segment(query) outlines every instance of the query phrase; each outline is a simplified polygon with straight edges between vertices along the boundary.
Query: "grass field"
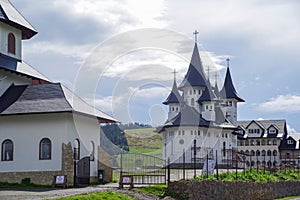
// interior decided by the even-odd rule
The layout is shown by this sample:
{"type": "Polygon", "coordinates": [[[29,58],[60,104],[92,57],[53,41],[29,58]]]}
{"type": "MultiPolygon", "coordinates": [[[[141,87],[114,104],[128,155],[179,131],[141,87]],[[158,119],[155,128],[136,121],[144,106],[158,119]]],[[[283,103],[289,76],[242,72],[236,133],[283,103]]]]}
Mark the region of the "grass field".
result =
{"type": "Polygon", "coordinates": [[[55,199],[58,200],[94,200],[133,200],[133,199],[129,197],[119,193],[111,191],[105,191],[107,192],[102,192],[86,193],[78,195],[76,195],[68,197],[61,198],[55,199]]]}
{"type": "Polygon", "coordinates": [[[162,135],[155,132],[154,133],[155,128],[146,128],[142,129],[133,129],[125,130],[125,135],[127,139],[130,151],[130,152],[135,153],[153,154],[157,155],[161,155],[162,151],[162,135]]]}

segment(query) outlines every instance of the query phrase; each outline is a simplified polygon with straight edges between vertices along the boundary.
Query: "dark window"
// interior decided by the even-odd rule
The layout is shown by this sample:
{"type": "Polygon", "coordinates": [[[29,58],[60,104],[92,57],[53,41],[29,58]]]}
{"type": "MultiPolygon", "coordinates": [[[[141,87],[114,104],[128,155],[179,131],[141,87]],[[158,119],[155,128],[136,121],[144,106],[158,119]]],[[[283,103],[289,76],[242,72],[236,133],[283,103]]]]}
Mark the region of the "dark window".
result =
{"type": "MultiPolygon", "coordinates": [[[[80,158],[80,144],[79,139],[75,139],[74,144],[74,158],[75,160],[79,160],[80,158]]],[[[170,136],[170,131],[169,134],[170,136]]]]}
{"type": "Polygon", "coordinates": [[[260,151],[258,149],[256,152],[256,156],[260,156],[260,151]]]}
{"type": "Polygon", "coordinates": [[[273,156],[277,156],[277,151],[275,149],[273,152],[273,156]]]}
{"type": "Polygon", "coordinates": [[[39,159],[42,160],[50,160],[51,158],[51,143],[50,139],[46,138],[44,138],[40,141],[39,148],[39,159]]]}
{"type": "Polygon", "coordinates": [[[194,98],[192,98],[191,101],[191,106],[194,106],[194,98]]]}
{"type": "Polygon", "coordinates": [[[226,154],[226,142],[223,142],[223,155],[225,158],[226,154]]]}
{"type": "Polygon", "coordinates": [[[12,141],[7,139],[8,140],[4,140],[2,144],[2,153],[1,160],[4,161],[12,161],[13,159],[13,143],[12,141]]]}
{"type": "Polygon", "coordinates": [[[15,54],[16,52],[16,42],[15,37],[13,33],[9,33],[8,36],[8,44],[7,49],[9,54],[10,53],[15,54]]]}
{"type": "Polygon", "coordinates": [[[266,154],[265,150],[262,151],[262,156],[265,156],[266,154]]]}
{"type": "Polygon", "coordinates": [[[269,149],[267,152],[267,156],[271,156],[271,151],[269,149]]]}

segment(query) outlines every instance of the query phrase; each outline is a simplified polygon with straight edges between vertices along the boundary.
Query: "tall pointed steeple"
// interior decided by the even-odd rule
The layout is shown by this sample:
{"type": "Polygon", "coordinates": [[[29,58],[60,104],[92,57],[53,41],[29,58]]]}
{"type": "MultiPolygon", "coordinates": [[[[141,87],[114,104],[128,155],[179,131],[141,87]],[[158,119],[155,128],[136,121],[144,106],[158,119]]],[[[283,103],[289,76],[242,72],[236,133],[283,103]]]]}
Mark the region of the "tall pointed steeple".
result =
{"type": "Polygon", "coordinates": [[[168,97],[167,98],[163,103],[163,104],[167,105],[171,103],[176,103],[180,104],[182,102],[182,98],[178,90],[176,82],[176,73],[177,73],[174,69],[174,78],[172,90],[168,97]]]}
{"type": "Polygon", "coordinates": [[[184,79],[179,86],[179,88],[180,90],[184,88],[185,87],[197,86],[204,87],[207,85],[207,82],[202,63],[199,53],[198,46],[197,48],[197,43],[195,43],[191,60],[187,73],[184,78],[184,79]]]}
{"type": "Polygon", "coordinates": [[[233,84],[230,72],[229,65],[229,57],[227,60],[227,69],[224,83],[223,87],[220,92],[222,98],[225,99],[235,99],[239,102],[245,102],[244,99],[241,98],[235,89],[234,85],[233,84]]]}

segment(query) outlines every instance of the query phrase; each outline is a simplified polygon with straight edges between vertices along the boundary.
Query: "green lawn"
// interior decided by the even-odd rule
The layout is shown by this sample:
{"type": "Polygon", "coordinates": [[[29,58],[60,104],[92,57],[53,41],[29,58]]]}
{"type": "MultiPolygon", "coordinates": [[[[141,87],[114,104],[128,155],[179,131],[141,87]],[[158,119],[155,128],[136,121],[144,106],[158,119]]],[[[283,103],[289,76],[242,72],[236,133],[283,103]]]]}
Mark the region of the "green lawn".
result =
{"type": "Polygon", "coordinates": [[[119,193],[111,191],[107,191],[105,192],[101,192],[87,193],[71,196],[70,197],[58,198],[55,200],[133,200],[133,199],[129,197],[119,193]]]}

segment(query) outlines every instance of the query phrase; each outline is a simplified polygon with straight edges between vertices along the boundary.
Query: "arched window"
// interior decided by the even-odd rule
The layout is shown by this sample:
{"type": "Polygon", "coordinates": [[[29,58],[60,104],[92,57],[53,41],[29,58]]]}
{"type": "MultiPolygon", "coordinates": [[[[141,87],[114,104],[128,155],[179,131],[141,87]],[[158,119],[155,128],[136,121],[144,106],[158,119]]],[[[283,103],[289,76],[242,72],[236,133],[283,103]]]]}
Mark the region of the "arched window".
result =
{"type": "Polygon", "coordinates": [[[260,140],[256,140],[256,145],[259,146],[260,146],[260,140]]]}
{"type": "Polygon", "coordinates": [[[255,151],[253,150],[251,150],[251,156],[255,156],[255,151]]]}
{"type": "Polygon", "coordinates": [[[262,150],[262,156],[265,156],[266,154],[265,150],[262,150]]]}
{"type": "Polygon", "coordinates": [[[4,140],[2,144],[2,153],[1,160],[4,161],[13,161],[13,142],[11,140],[7,139],[8,140],[4,140]]]}
{"type": "Polygon", "coordinates": [[[15,54],[16,52],[16,42],[15,37],[13,33],[9,33],[8,36],[8,44],[7,49],[8,53],[15,54]]]}
{"type": "Polygon", "coordinates": [[[273,145],[277,145],[277,140],[275,138],[273,141],[273,145]]]}
{"type": "Polygon", "coordinates": [[[275,149],[273,152],[273,156],[277,156],[277,151],[275,149]]]}
{"type": "Polygon", "coordinates": [[[194,106],[194,98],[192,98],[191,101],[191,106],[194,106]]]}
{"type": "Polygon", "coordinates": [[[267,156],[271,156],[271,150],[268,150],[267,152],[267,156]]]}
{"type": "Polygon", "coordinates": [[[39,159],[42,160],[50,160],[51,158],[51,143],[50,139],[46,138],[44,138],[40,141],[39,148],[39,159]]]}
{"type": "Polygon", "coordinates": [[[74,158],[75,160],[79,160],[80,158],[80,143],[79,139],[75,139],[74,142],[74,158]]]}
{"type": "Polygon", "coordinates": [[[260,151],[258,149],[256,152],[256,156],[260,156],[260,151]]]}
{"type": "Polygon", "coordinates": [[[90,161],[94,161],[95,154],[95,150],[94,143],[92,140],[90,143],[90,161]]]}
{"type": "Polygon", "coordinates": [[[248,150],[246,150],[245,153],[247,156],[250,155],[248,150]]]}

